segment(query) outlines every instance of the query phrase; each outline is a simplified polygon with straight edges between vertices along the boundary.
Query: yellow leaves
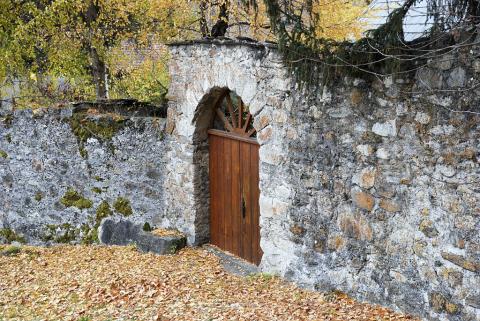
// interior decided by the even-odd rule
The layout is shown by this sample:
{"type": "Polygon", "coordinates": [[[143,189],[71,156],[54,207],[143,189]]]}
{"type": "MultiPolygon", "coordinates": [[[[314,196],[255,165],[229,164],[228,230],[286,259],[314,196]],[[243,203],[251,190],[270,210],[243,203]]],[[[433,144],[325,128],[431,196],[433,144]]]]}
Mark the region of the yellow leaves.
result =
{"type": "Polygon", "coordinates": [[[77,321],[81,318],[94,321],[126,319],[147,320],[269,320],[414,320],[381,307],[356,302],[344,294],[334,292],[327,301],[324,294],[299,289],[277,277],[266,274],[260,274],[246,278],[242,278],[226,273],[216,256],[204,250],[188,248],[183,250],[177,255],[159,256],[152,254],[142,254],[129,247],[77,246],[63,246],[50,248],[24,247],[18,256],[0,257],[0,293],[0,317],[10,321],[53,320],[68,320],[77,321]]]}
{"type": "Polygon", "coordinates": [[[351,40],[359,38],[366,27],[365,19],[369,13],[369,6],[363,1],[359,0],[355,1],[333,0],[316,0],[312,11],[319,16],[319,23],[316,27],[316,36],[320,38],[327,38],[337,40],[351,40]]]}
{"type": "Polygon", "coordinates": [[[112,49],[107,58],[107,63],[110,69],[111,74],[115,77],[112,81],[111,98],[120,98],[129,97],[144,101],[149,101],[155,103],[162,103],[168,86],[169,81],[167,67],[168,53],[167,48],[163,45],[157,45],[153,48],[144,47],[142,48],[124,43],[119,46],[112,49]]]}

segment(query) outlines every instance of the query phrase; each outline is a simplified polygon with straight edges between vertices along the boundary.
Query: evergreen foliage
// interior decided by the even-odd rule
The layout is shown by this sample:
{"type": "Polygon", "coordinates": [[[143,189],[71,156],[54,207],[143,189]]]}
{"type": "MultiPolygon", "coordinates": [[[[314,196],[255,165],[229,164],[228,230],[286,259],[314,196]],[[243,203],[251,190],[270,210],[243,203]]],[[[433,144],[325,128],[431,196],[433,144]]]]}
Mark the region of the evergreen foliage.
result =
{"type": "MultiPolygon", "coordinates": [[[[364,37],[355,41],[338,41],[317,37],[317,25],[322,21],[314,10],[317,0],[263,0],[274,32],[278,40],[278,47],[284,58],[285,63],[293,73],[298,83],[302,86],[321,86],[336,76],[347,74],[366,77],[390,74],[411,69],[412,65],[423,59],[426,50],[438,50],[441,54],[444,43],[439,44],[433,41],[429,45],[424,45],[438,34],[450,31],[454,28],[467,28],[477,23],[480,18],[480,3],[476,0],[427,0],[427,17],[433,20],[433,24],[426,33],[424,37],[412,42],[405,41],[403,26],[406,15],[419,0],[405,0],[404,4],[391,12],[384,24],[365,33],[364,37]],[[419,56],[416,61],[415,55],[419,56]]],[[[256,0],[245,0],[245,4],[255,8],[259,6],[256,0]]]]}

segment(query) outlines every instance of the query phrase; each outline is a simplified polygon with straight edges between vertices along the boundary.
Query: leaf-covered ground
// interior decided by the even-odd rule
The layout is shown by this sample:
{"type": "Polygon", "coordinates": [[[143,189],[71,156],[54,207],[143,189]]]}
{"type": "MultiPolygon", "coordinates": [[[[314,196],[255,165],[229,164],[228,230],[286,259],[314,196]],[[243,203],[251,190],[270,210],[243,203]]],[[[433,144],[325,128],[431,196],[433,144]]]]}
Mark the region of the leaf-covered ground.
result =
{"type": "MultiPolygon", "coordinates": [[[[0,320],[90,320],[205,320],[410,320],[414,319],[393,312],[387,309],[357,302],[341,294],[332,295],[302,290],[278,278],[263,274],[243,278],[226,273],[217,257],[203,249],[185,249],[177,255],[161,256],[139,253],[133,247],[60,246],[50,248],[24,247],[19,253],[7,256],[0,254],[0,320]]],[[[6,248],[0,246],[0,252],[6,248]]]]}

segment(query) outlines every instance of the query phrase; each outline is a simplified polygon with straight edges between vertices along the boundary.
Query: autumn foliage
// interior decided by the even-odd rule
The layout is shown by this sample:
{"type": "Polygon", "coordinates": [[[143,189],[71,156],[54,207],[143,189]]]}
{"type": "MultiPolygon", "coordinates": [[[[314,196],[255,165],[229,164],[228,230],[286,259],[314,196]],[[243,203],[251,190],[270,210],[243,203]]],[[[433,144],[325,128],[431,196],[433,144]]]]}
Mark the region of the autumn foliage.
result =
{"type": "MultiPolygon", "coordinates": [[[[78,100],[101,98],[133,98],[159,103],[164,99],[168,85],[166,63],[169,54],[162,44],[179,39],[192,39],[210,35],[216,24],[222,22],[228,25],[226,37],[240,36],[263,40],[275,41],[276,37],[272,30],[264,1],[258,1],[252,6],[253,1],[163,0],[143,0],[135,1],[113,0],[28,0],[24,1],[0,0],[0,97],[13,90],[13,102],[20,107],[31,107],[78,100]],[[225,10],[221,15],[222,5],[225,10]]],[[[317,37],[329,37],[336,40],[353,39],[362,33],[364,26],[359,18],[368,6],[363,1],[355,2],[336,0],[313,0],[314,11],[319,20],[316,30],[317,37]]]]}

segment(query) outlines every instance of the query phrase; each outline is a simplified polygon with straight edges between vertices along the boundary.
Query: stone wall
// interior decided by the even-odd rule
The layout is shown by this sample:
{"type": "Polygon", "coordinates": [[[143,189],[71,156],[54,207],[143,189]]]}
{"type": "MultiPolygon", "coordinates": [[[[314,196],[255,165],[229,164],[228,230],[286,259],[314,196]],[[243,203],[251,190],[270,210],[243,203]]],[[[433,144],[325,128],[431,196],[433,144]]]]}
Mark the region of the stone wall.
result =
{"type": "Polygon", "coordinates": [[[264,272],[277,273],[306,287],[321,290],[340,290],[362,300],[379,303],[432,320],[480,320],[480,128],[479,101],[480,61],[469,57],[470,53],[452,54],[431,62],[409,78],[368,81],[343,77],[332,85],[307,95],[298,90],[273,46],[254,43],[223,41],[172,44],[170,99],[166,120],[139,112],[143,108],[100,109],[87,106],[64,109],[26,110],[0,116],[0,241],[25,239],[31,243],[58,242],[93,242],[99,221],[106,216],[126,216],[135,222],[179,229],[187,235],[189,244],[201,244],[209,240],[208,129],[214,116],[213,105],[222,90],[230,89],[240,96],[253,116],[260,148],[260,210],[261,246],[264,253],[260,266],[264,272]]]}
{"type": "Polygon", "coordinates": [[[297,91],[274,48],[257,44],[241,44],[228,42],[183,43],[172,46],[170,105],[167,129],[171,137],[170,158],[177,161],[167,175],[166,197],[169,201],[182,192],[181,202],[167,201],[169,207],[187,214],[192,240],[208,238],[208,175],[205,127],[211,116],[209,112],[219,88],[228,88],[236,92],[250,107],[260,145],[260,214],[262,258],[261,266],[264,271],[277,273],[307,287],[322,290],[341,290],[360,299],[388,305],[396,309],[433,320],[480,320],[480,138],[479,91],[474,89],[480,78],[474,69],[480,62],[451,55],[420,69],[414,77],[370,82],[346,77],[332,85],[308,96],[297,91]]]}
{"type": "Polygon", "coordinates": [[[161,225],[165,216],[165,200],[163,192],[167,148],[164,142],[165,119],[140,115],[128,115],[128,109],[125,116],[113,110],[88,110],[77,107],[64,109],[17,110],[14,114],[4,114],[0,119],[0,241],[24,240],[34,244],[58,242],[80,242],[89,243],[96,240],[96,229],[101,219],[107,216],[126,216],[134,222],[161,225]]]}

